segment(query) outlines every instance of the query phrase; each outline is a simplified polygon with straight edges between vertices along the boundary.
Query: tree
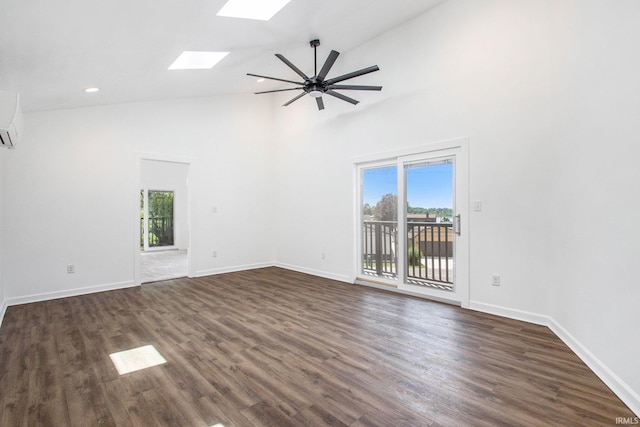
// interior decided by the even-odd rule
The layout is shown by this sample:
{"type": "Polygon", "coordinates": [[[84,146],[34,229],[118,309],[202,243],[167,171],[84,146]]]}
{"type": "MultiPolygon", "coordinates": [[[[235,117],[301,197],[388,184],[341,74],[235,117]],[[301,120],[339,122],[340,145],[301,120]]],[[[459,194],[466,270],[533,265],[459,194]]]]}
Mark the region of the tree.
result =
{"type": "Polygon", "coordinates": [[[365,203],[363,207],[363,215],[373,215],[373,209],[369,203],[365,203]]]}
{"type": "Polygon", "coordinates": [[[376,204],[375,209],[375,216],[376,220],[381,221],[397,221],[397,195],[396,195],[390,193],[383,196],[381,200],[376,204]]]}

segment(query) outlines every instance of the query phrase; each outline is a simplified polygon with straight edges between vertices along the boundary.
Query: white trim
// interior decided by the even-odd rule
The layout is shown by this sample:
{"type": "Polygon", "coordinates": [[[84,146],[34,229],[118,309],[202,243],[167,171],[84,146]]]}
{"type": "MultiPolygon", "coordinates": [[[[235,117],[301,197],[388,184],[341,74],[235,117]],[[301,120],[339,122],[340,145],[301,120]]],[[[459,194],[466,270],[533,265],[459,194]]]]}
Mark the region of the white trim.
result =
{"type": "Polygon", "coordinates": [[[336,274],[328,272],[302,267],[297,266],[284,263],[280,263],[276,262],[273,266],[290,270],[311,275],[333,280],[344,282],[349,284],[353,284],[354,278],[348,276],[336,274]]]}
{"type": "Polygon", "coordinates": [[[160,246],[150,247],[143,251],[144,252],[158,252],[167,251],[180,250],[179,246],[174,245],[170,245],[172,246],[160,246]]]}
{"type": "Polygon", "coordinates": [[[638,416],[640,416],[640,395],[635,391],[618,376],[604,363],[600,360],[566,329],[550,316],[543,315],[475,301],[471,301],[470,305],[470,309],[499,316],[541,325],[547,327],[579,357],[587,366],[597,376],[610,388],[615,395],[619,398],[638,416]]]}
{"type": "Polygon", "coordinates": [[[203,270],[196,271],[194,275],[188,277],[201,277],[220,274],[227,273],[249,270],[270,267],[275,265],[271,262],[266,262],[264,263],[260,263],[241,265],[220,268],[203,270]]]}
{"type": "Polygon", "coordinates": [[[365,279],[357,278],[353,283],[357,285],[371,287],[395,293],[416,297],[423,299],[452,305],[460,307],[461,306],[461,302],[449,298],[437,296],[435,295],[412,291],[405,288],[398,288],[393,286],[389,286],[382,283],[377,283],[369,281],[365,279]]]}
{"type": "Polygon", "coordinates": [[[474,301],[470,301],[469,309],[481,312],[495,315],[512,319],[526,322],[544,326],[548,326],[552,319],[548,316],[541,315],[536,313],[513,309],[501,306],[474,301]]]}
{"type": "Polygon", "coordinates": [[[550,318],[549,328],[611,389],[613,393],[619,397],[636,415],[640,417],[640,395],[636,392],[591,352],[578,340],[572,335],[568,331],[552,318],[550,318]]]}
{"type": "Polygon", "coordinates": [[[447,140],[443,140],[430,143],[413,146],[401,149],[362,156],[352,158],[352,162],[358,166],[373,162],[375,163],[389,161],[394,161],[399,157],[418,155],[426,153],[430,153],[442,150],[447,150],[461,147],[469,144],[469,137],[460,137],[447,140]]]}
{"type": "Polygon", "coordinates": [[[161,161],[171,163],[187,164],[187,215],[186,219],[187,223],[187,277],[196,277],[197,273],[195,269],[196,250],[193,241],[192,231],[195,227],[196,216],[192,206],[195,202],[193,186],[191,181],[196,163],[195,158],[190,157],[170,155],[158,153],[140,152],[134,152],[134,190],[135,196],[134,200],[135,214],[132,216],[135,222],[134,245],[134,259],[133,280],[136,285],[141,285],[141,256],[139,248],[140,237],[139,214],[139,194],[141,186],[141,166],[142,160],[146,160],[161,161]]]}
{"type": "Polygon", "coordinates": [[[0,308],[0,328],[2,325],[2,323],[8,306],[7,301],[8,300],[3,300],[1,305],[0,308]]]}
{"type": "Polygon", "coordinates": [[[132,281],[126,281],[113,283],[59,291],[28,295],[20,297],[8,298],[4,301],[7,306],[11,306],[31,303],[51,300],[76,296],[84,295],[101,292],[129,288],[138,286],[132,281]]]}

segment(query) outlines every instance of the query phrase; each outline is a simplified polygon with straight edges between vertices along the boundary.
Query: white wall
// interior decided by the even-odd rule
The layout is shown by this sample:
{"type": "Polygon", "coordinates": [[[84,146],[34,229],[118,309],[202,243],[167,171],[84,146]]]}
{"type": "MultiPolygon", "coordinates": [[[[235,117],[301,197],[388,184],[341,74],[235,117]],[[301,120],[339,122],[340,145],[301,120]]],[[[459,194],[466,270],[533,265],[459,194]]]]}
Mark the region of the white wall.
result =
{"type": "Polygon", "coordinates": [[[188,190],[187,186],[188,172],[188,163],[183,163],[162,161],[145,159],[141,159],[141,169],[140,173],[141,179],[141,189],[160,191],[170,191],[174,192],[174,246],[179,249],[188,249],[188,190]]]}
{"type": "Polygon", "coordinates": [[[332,98],[325,100],[327,110],[316,112],[311,102],[299,102],[279,111],[282,134],[277,162],[279,198],[281,206],[278,260],[283,263],[326,272],[343,277],[352,277],[355,273],[353,250],[353,160],[359,157],[392,151],[460,137],[470,137],[472,199],[483,201],[484,212],[471,214],[471,300],[537,313],[548,312],[549,290],[543,278],[545,235],[540,218],[540,200],[546,196],[548,179],[545,173],[549,141],[547,128],[548,80],[548,28],[539,24],[547,20],[548,7],[542,2],[484,1],[450,1],[351,52],[345,52],[336,64],[343,65],[336,73],[377,63],[382,71],[352,81],[383,84],[382,93],[351,92],[364,103],[354,106],[332,98]],[[490,274],[502,275],[502,285],[499,289],[490,285],[490,274]],[[300,251],[301,239],[312,244],[310,252],[300,251]],[[318,220],[317,226],[308,227],[308,220],[318,220]],[[323,262],[320,256],[322,250],[328,254],[323,262]],[[300,124],[292,129],[291,122],[300,124]]]}
{"type": "Polygon", "coordinates": [[[358,83],[384,85],[382,93],[351,93],[365,103],[355,106],[326,98],[327,109],[319,113],[305,98],[278,112],[280,139],[276,162],[278,197],[280,207],[277,258],[280,265],[349,281],[358,271],[354,261],[353,162],[355,158],[460,137],[470,137],[470,200],[483,202],[483,212],[471,212],[470,293],[473,308],[550,325],[636,412],[640,411],[640,345],[635,330],[640,322],[639,297],[634,262],[640,256],[638,210],[639,113],[640,76],[637,23],[640,17],[638,2],[570,1],[452,0],[339,58],[335,74],[377,63],[382,71],[358,79],[358,83]],[[501,287],[490,286],[490,274],[501,274],[501,287]],[[594,219],[606,221],[607,227],[595,226],[594,219]]]}
{"type": "Polygon", "coordinates": [[[629,387],[616,392],[636,401],[635,412],[640,412],[640,344],[638,329],[640,322],[640,289],[638,282],[637,262],[640,258],[640,225],[638,213],[640,209],[640,142],[640,26],[640,2],[632,0],[602,1],[563,1],[552,2],[552,84],[554,144],[549,154],[554,163],[553,184],[549,189],[548,203],[562,218],[553,228],[553,244],[548,248],[554,261],[550,266],[548,279],[552,293],[550,314],[592,357],[610,369],[602,374],[623,379],[629,387]]]}
{"type": "Polygon", "coordinates": [[[103,289],[133,285],[139,204],[139,182],[135,174],[137,153],[157,153],[162,155],[195,159],[190,169],[193,185],[192,238],[192,269],[196,275],[273,263],[270,198],[271,140],[269,131],[270,103],[264,98],[247,95],[144,103],[25,114],[25,138],[18,147],[1,160],[6,183],[3,198],[4,230],[2,267],[6,299],[14,303],[103,289]],[[75,264],[76,274],[66,274],[66,264],[75,264]],[[210,213],[215,204],[218,214],[210,213]],[[217,249],[218,258],[210,256],[217,249]]]}

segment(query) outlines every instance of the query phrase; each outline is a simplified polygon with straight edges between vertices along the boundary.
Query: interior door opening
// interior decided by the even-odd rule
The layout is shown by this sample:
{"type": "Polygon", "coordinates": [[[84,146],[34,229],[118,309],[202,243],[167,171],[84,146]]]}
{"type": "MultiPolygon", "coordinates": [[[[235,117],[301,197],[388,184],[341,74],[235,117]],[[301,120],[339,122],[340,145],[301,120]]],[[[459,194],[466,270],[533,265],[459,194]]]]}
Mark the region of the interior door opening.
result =
{"type": "Polygon", "coordinates": [[[189,267],[188,198],[188,164],[184,163],[145,159],[141,159],[140,168],[140,248],[140,283],[156,282],[188,276],[189,267]]]}

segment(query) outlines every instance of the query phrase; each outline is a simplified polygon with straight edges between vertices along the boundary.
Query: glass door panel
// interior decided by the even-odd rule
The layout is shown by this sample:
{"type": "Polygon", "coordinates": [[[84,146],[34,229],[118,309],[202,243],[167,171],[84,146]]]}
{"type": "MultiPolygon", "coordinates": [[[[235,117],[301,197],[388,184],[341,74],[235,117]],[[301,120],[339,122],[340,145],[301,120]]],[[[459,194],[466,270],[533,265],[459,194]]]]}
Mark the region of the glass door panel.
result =
{"type": "Polygon", "coordinates": [[[397,219],[398,205],[397,165],[363,169],[361,177],[361,263],[361,273],[366,276],[371,276],[381,279],[391,281],[397,280],[398,246],[398,223],[397,219]]]}
{"type": "Polygon", "coordinates": [[[148,247],[174,246],[174,191],[148,191],[148,247]]]}
{"type": "Polygon", "coordinates": [[[404,165],[406,211],[405,220],[406,240],[405,283],[448,291],[454,291],[454,230],[453,226],[454,214],[454,158],[443,158],[404,165]]]}

